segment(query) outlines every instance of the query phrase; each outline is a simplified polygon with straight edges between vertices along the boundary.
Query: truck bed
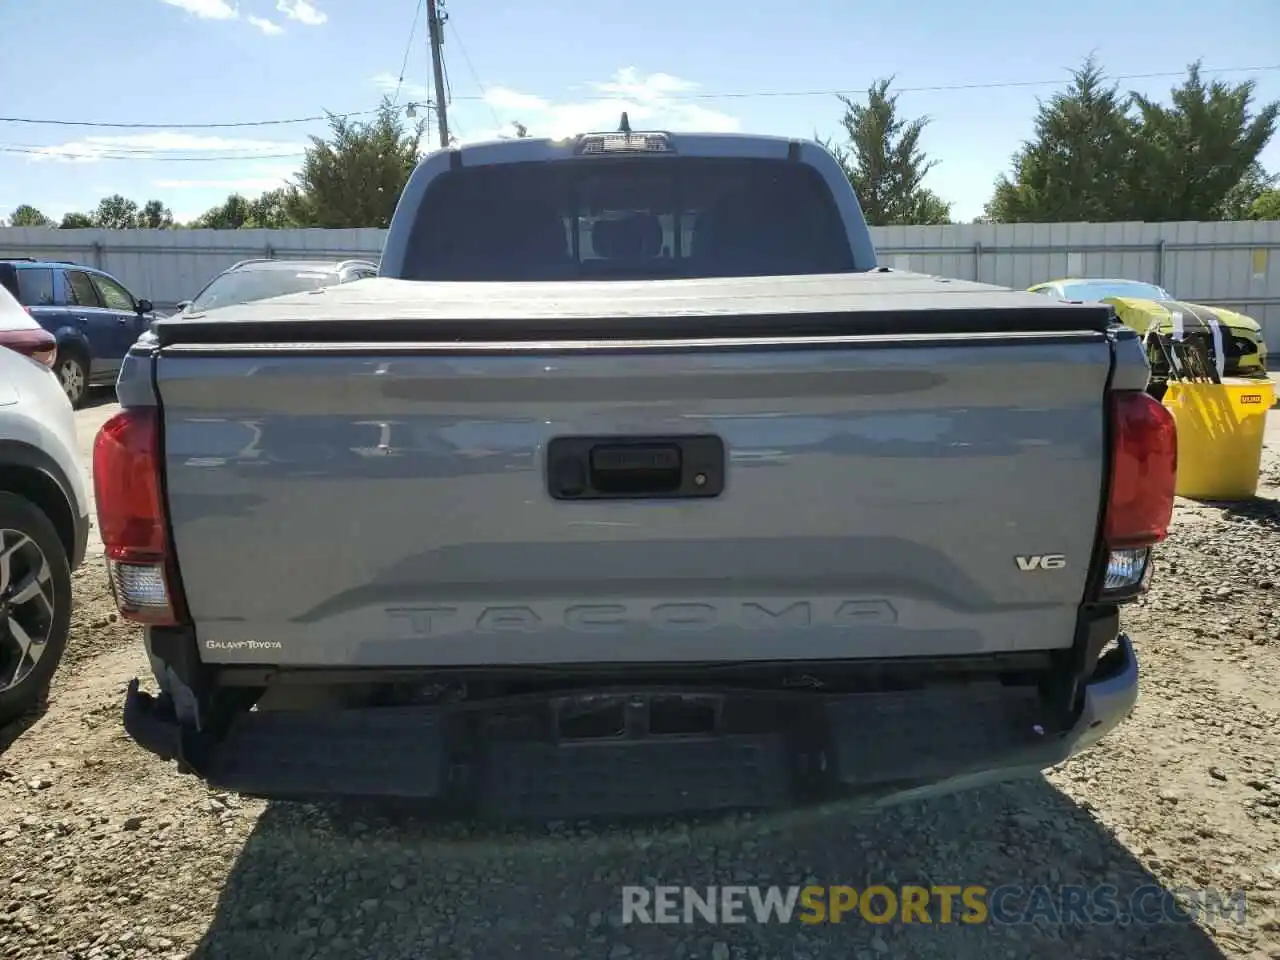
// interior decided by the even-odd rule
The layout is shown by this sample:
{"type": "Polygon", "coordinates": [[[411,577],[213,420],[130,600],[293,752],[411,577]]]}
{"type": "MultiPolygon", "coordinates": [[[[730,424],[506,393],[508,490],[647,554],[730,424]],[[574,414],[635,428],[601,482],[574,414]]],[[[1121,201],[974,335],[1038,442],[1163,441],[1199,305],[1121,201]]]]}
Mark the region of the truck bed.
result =
{"type": "Polygon", "coordinates": [[[1108,312],[967,283],[880,272],[864,275],[618,284],[426,284],[377,279],[223,311],[226,319],[159,322],[155,384],[162,405],[166,484],[176,555],[202,657],[209,662],[326,667],[789,661],[982,654],[1069,647],[1095,545],[1104,485],[1105,398],[1113,367],[1108,312]],[[575,436],[607,442],[714,436],[725,448],[718,496],[557,500],[549,484],[548,451],[554,440],[575,436]]]}

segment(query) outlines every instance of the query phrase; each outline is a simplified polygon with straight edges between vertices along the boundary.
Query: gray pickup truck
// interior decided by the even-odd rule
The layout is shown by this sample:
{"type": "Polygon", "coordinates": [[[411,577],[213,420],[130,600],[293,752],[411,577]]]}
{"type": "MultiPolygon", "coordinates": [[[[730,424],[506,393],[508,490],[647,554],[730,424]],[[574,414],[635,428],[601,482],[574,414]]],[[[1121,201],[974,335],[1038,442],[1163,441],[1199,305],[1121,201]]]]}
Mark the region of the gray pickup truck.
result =
{"type": "Polygon", "coordinates": [[[427,156],[412,174],[388,233],[378,278],[158,323],[130,352],[117,386],[123,409],[102,428],[93,453],[97,509],[120,613],[143,625],[157,694],[129,686],[123,722],[135,742],[217,786],[263,797],[431,798],[447,808],[501,818],[619,815],[783,806],[836,795],[896,799],[1044,769],[1096,740],[1127,716],[1137,696],[1137,663],[1117,611],[1145,588],[1151,553],[1171,522],[1177,441],[1169,415],[1143,391],[1150,373],[1137,335],[1116,323],[1110,308],[880,268],[857,199],[831,156],[815,143],[751,136],[618,133],[468,146],[427,156]]]}

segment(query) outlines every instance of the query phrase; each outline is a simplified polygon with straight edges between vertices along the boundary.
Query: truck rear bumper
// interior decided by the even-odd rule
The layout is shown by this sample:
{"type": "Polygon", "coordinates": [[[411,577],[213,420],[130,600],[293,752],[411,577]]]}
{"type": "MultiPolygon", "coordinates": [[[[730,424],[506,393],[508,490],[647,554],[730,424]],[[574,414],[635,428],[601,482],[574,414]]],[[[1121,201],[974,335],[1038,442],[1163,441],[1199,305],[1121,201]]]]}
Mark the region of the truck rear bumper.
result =
{"type": "MultiPolygon", "coordinates": [[[[614,693],[628,719],[622,735],[581,740],[560,732],[547,740],[506,725],[504,735],[492,735],[482,710],[418,706],[316,711],[244,712],[216,740],[180,724],[165,702],[130,684],[124,710],[125,729],[140,746],[219,787],[273,799],[349,797],[434,800],[470,813],[506,819],[647,815],[732,808],[775,808],[854,793],[880,802],[929,796],[1041,771],[1097,741],[1127,716],[1137,700],[1138,666],[1131,642],[1123,634],[1084,687],[1080,714],[1064,729],[1048,729],[1035,690],[991,684],[919,691],[881,692],[817,699],[810,693],[789,694],[758,707],[753,694],[725,692],[714,709],[744,716],[778,718],[749,731],[666,735],[652,728],[654,690],[614,693]]],[[[693,699],[715,700],[700,691],[693,699]]]]}

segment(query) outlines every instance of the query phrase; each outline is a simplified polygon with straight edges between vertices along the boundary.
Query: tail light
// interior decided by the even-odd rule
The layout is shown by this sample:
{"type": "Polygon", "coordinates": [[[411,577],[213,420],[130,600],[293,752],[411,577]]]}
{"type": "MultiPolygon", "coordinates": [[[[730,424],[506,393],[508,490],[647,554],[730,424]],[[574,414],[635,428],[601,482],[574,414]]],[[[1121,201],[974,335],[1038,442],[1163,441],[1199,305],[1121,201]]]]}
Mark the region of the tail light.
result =
{"type": "Polygon", "coordinates": [[[1145,585],[1149,572],[1150,548],[1167,537],[1173,513],[1177,464],[1177,441],[1175,424],[1170,412],[1145,392],[1116,392],[1110,399],[1111,465],[1103,529],[1104,544],[1109,552],[1103,588],[1103,596],[1136,593],[1145,585]]]}
{"type": "Polygon", "coordinates": [[[108,566],[109,577],[118,609],[124,618],[149,625],[177,625],[185,619],[185,608],[173,558],[160,483],[159,423],[154,407],[123,410],[106,421],[95,438],[92,461],[97,515],[108,566]]]}
{"type": "Polygon", "coordinates": [[[57,344],[53,335],[42,329],[24,329],[14,330],[0,330],[0,347],[5,347],[30,358],[48,368],[52,368],[56,360],[57,344]]]}

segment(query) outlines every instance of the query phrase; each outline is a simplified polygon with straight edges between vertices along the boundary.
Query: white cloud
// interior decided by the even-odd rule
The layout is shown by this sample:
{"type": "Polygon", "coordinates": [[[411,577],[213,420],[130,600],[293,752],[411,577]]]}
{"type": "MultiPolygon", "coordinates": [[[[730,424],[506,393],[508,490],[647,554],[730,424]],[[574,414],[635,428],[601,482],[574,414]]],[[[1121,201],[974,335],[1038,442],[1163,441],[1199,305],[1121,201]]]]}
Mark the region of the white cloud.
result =
{"type": "Polygon", "coordinates": [[[643,102],[661,101],[696,88],[697,84],[663,73],[656,73],[642,77],[634,67],[627,67],[618,71],[612,81],[588,83],[590,87],[611,96],[643,102]]]}
{"type": "Polygon", "coordinates": [[[491,106],[497,110],[512,112],[538,112],[547,110],[551,105],[546,99],[537,96],[523,93],[502,87],[493,87],[486,91],[484,99],[491,106]]]}
{"type": "Polygon", "coordinates": [[[309,26],[318,26],[327,22],[328,17],[307,0],[277,0],[276,8],[288,18],[309,26]]]}
{"type": "Polygon", "coordinates": [[[244,193],[249,192],[263,192],[284,186],[294,171],[291,170],[278,176],[253,176],[237,178],[183,179],[164,179],[152,181],[154,186],[168,190],[198,190],[213,189],[244,193]]]}
{"type": "Polygon", "coordinates": [[[237,9],[229,4],[224,0],[161,0],[165,3],[183,10],[200,19],[221,20],[233,20],[238,19],[239,13],[237,9]]]}
{"type": "MultiPolygon", "coordinates": [[[[175,131],[157,131],[144,134],[106,136],[88,136],[80,140],[36,148],[30,156],[33,161],[51,160],[82,163],[113,159],[163,160],[170,154],[251,152],[261,154],[302,154],[305,148],[298,143],[192,134],[175,131]]],[[[252,159],[228,155],[227,160],[252,159]]]]}
{"type": "MultiPolygon", "coordinates": [[[[461,142],[479,142],[513,135],[515,121],[524,124],[531,136],[560,137],[584,132],[615,129],[624,110],[635,128],[643,124],[662,129],[733,132],[742,128],[737,117],[679,98],[698,87],[696,83],[664,73],[642,74],[633,67],[619,69],[611,80],[586,84],[601,96],[558,102],[503,86],[486,87],[482,98],[487,108],[484,129],[460,123],[464,130],[457,134],[461,142]]],[[[432,99],[430,87],[406,81],[402,84],[395,75],[383,71],[370,81],[385,92],[394,93],[398,87],[403,98],[420,102],[432,99]]],[[[480,118],[468,102],[451,105],[452,116],[480,118]]]]}
{"type": "Polygon", "coordinates": [[[389,94],[395,94],[398,88],[401,96],[409,100],[422,102],[433,99],[431,91],[427,86],[409,81],[401,82],[396,75],[386,72],[382,72],[371,78],[371,82],[380,89],[389,94]]]}
{"type": "Polygon", "coordinates": [[[245,19],[250,24],[269,36],[282,34],[284,32],[282,27],[268,19],[252,15],[248,15],[245,19]]]}
{"type": "Polygon", "coordinates": [[[477,131],[459,139],[471,142],[511,134],[510,124],[516,121],[525,124],[530,135],[557,138],[585,132],[615,129],[623,111],[627,112],[633,129],[650,128],[712,132],[734,132],[741,128],[740,120],[732,115],[678,98],[697,88],[695,83],[664,73],[643,74],[631,67],[618,70],[611,80],[587,84],[604,96],[575,101],[557,102],[504,87],[490,87],[485,94],[485,101],[505,124],[501,130],[477,131]]]}
{"type": "MultiPolygon", "coordinates": [[[[282,27],[270,19],[254,15],[242,15],[238,6],[234,6],[226,0],[161,0],[165,3],[183,10],[199,19],[226,21],[238,21],[242,20],[268,36],[278,35],[284,32],[282,27]]],[[[284,9],[289,5],[289,0],[279,0],[278,7],[292,18],[305,23],[323,23],[327,18],[304,0],[297,0],[293,6],[302,8],[301,12],[296,15],[284,9]]]]}

